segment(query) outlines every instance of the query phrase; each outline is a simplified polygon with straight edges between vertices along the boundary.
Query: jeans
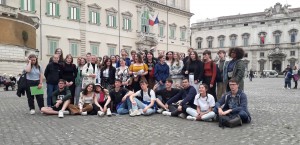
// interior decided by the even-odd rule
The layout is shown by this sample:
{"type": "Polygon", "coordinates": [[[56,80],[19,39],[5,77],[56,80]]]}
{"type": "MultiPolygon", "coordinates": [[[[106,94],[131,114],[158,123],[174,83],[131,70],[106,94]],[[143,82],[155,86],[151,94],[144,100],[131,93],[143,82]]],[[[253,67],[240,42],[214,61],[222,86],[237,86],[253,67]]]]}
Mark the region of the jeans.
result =
{"type": "Polygon", "coordinates": [[[50,84],[47,83],[47,106],[49,107],[53,106],[52,97],[53,92],[58,89],[58,85],[54,85],[50,84]]]}
{"type": "Polygon", "coordinates": [[[131,102],[129,98],[127,98],[125,102],[121,103],[119,107],[117,109],[117,113],[121,115],[128,114],[129,114],[129,110],[133,109],[132,108],[132,106],[131,102]]]}
{"type": "Polygon", "coordinates": [[[79,101],[80,94],[82,89],[82,83],[81,83],[77,85],[76,84],[75,90],[74,101],[74,105],[78,105],[79,101]]]}
{"type": "MultiPolygon", "coordinates": [[[[240,117],[243,123],[250,123],[251,121],[251,117],[244,111],[242,110],[238,113],[237,113],[240,117]]],[[[218,110],[219,109],[215,107],[214,109],[214,113],[217,115],[219,115],[218,110]]],[[[231,114],[229,115],[237,115],[235,114],[229,113],[231,114]]]]}
{"type": "Polygon", "coordinates": [[[288,88],[286,87],[291,88],[291,80],[285,80],[285,83],[284,88],[288,88]]]}
{"type": "MultiPolygon", "coordinates": [[[[32,80],[27,80],[27,84],[26,93],[29,107],[30,111],[31,109],[35,109],[34,102],[34,97],[35,96],[31,95],[30,87],[33,86],[38,86],[39,82],[39,80],[34,81],[32,80]]],[[[38,104],[40,111],[43,106],[44,108],[44,100],[43,95],[35,95],[37,102],[37,103],[38,104]]]]}
{"type": "MultiPolygon", "coordinates": [[[[215,113],[212,111],[210,111],[210,112],[206,114],[201,117],[202,120],[207,121],[210,119],[211,119],[215,117],[215,113]]],[[[191,108],[187,108],[186,111],[188,114],[194,117],[197,117],[198,115],[197,111],[195,109],[191,108]]]]}
{"type": "MultiPolygon", "coordinates": [[[[134,100],[136,103],[136,105],[132,105],[132,110],[144,109],[144,108],[148,106],[136,98],[134,98],[134,100]]],[[[148,108],[150,109],[147,109],[146,113],[143,113],[143,115],[150,115],[155,113],[156,111],[156,110],[152,108],[148,108]]]]}
{"type": "Polygon", "coordinates": [[[225,92],[226,91],[226,87],[225,83],[221,82],[218,82],[217,85],[217,100],[220,100],[222,96],[225,92]]]}

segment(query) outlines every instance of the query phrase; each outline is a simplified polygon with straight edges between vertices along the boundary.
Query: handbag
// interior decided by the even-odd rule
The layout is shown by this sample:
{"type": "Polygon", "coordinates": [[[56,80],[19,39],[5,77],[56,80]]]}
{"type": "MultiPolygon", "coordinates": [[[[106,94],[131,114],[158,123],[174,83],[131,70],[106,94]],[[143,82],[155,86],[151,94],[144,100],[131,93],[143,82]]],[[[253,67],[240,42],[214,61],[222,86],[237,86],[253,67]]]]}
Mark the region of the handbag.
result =
{"type": "Polygon", "coordinates": [[[234,128],[232,127],[242,126],[242,121],[239,115],[230,115],[228,116],[219,116],[219,127],[223,127],[221,128],[227,127],[234,128]]]}
{"type": "Polygon", "coordinates": [[[293,77],[294,81],[298,81],[299,79],[299,75],[298,74],[294,74],[293,77]]]}

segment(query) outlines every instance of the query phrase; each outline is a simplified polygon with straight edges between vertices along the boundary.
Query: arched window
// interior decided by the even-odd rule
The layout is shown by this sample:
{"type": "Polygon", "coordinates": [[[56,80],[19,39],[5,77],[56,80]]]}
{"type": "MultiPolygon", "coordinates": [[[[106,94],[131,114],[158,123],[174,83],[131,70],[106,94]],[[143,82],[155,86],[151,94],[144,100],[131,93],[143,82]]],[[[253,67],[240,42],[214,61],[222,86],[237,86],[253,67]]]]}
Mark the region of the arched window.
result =
{"type": "Polygon", "coordinates": [[[236,46],[236,42],[237,36],[236,34],[233,34],[228,37],[230,37],[231,47],[235,47],[236,46]]]}
{"type": "Polygon", "coordinates": [[[260,32],[258,35],[260,43],[260,45],[264,45],[265,44],[265,40],[267,33],[265,32],[260,32]]]}
{"type": "Polygon", "coordinates": [[[201,49],[202,48],[202,44],[203,38],[199,37],[196,38],[197,49],[201,49]]]}
{"type": "Polygon", "coordinates": [[[213,39],[215,39],[211,36],[209,36],[208,38],[207,36],[208,48],[212,48],[213,46],[213,39]]]}
{"type": "Polygon", "coordinates": [[[224,35],[220,35],[219,37],[218,35],[219,47],[222,48],[224,47],[225,36],[224,35]]]}
{"type": "Polygon", "coordinates": [[[244,47],[248,47],[249,45],[249,40],[250,34],[248,33],[244,33],[243,35],[242,33],[243,45],[244,47]]]}
{"type": "Polygon", "coordinates": [[[279,30],[277,30],[273,32],[273,35],[275,39],[275,44],[280,44],[280,39],[282,32],[279,30]]]}

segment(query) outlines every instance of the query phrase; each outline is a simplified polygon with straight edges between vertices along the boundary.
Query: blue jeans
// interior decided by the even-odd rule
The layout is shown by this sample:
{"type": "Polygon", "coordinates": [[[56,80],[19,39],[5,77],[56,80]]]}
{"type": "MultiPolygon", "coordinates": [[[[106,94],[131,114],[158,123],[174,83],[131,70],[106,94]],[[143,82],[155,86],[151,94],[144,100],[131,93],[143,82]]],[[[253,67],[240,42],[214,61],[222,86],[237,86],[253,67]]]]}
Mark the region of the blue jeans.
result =
{"type": "Polygon", "coordinates": [[[121,103],[121,104],[117,109],[117,113],[121,115],[128,114],[129,114],[129,110],[133,108],[131,107],[132,105],[130,100],[129,97],[128,97],[125,102],[121,103]]]}
{"type": "MultiPolygon", "coordinates": [[[[245,111],[241,110],[238,114],[240,117],[243,123],[250,123],[251,122],[251,118],[245,111]]],[[[214,109],[215,114],[218,115],[219,115],[218,110],[218,109],[216,106],[214,109]]],[[[232,114],[232,113],[230,114],[235,115],[237,114],[232,114]]]]}
{"type": "Polygon", "coordinates": [[[54,91],[58,89],[58,85],[47,84],[47,106],[50,107],[54,105],[52,104],[56,102],[52,102],[52,95],[54,91]]]}
{"type": "MultiPolygon", "coordinates": [[[[134,98],[134,100],[136,103],[136,105],[132,105],[132,110],[144,109],[144,108],[148,106],[136,98],[134,98]]],[[[145,115],[150,115],[155,113],[157,111],[155,109],[151,108],[150,108],[146,111],[147,112],[142,114],[145,115]]]]}

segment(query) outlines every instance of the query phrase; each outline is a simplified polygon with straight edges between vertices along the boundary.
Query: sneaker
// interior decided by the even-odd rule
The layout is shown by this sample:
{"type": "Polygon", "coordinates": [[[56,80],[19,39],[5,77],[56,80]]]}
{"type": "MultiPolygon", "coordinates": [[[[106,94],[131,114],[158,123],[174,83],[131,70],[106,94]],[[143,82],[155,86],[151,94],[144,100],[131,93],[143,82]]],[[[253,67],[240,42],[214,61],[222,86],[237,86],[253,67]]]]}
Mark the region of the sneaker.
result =
{"type": "Polygon", "coordinates": [[[171,112],[167,111],[163,111],[162,114],[166,116],[171,116],[171,112]]]}
{"type": "Polygon", "coordinates": [[[287,88],[290,89],[292,88],[287,88]]]}
{"type": "Polygon", "coordinates": [[[86,116],[87,114],[86,110],[85,112],[82,112],[81,114],[82,116],[86,116]]]}
{"type": "Polygon", "coordinates": [[[63,112],[64,115],[69,115],[71,113],[67,110],[66,110],[64,111],[63,112]]]}
{"type": "Polygon", "coordinates": [[[99,117],[101,117],[105,115],[105,113],[101,111],[98,111],[97,113],[99,117]]]}
{"type": "Polygon", "coordinates": [[[161,108],[157,110],[157,113],[162,114],[163,110],[163,108],[162,110],[161,108]]]}
{"type": "Polygon", "coordinates": [[[30,112],[31,115],[34,115],[35,114],[35,110],[33,109],[31,109],[30,112]]]}
{"type": "Polygon", "coordinates": [[[134,112],[133,110],[131,114],[130,112],[130,116],[132,117],[136,116],[140,116],[141,114],[139,110],[134,110],[134,112]]]}
{"type": "Polygon", "coordinates": [[[61,111],[61,109],[58,113],[58,117],[61,118],[65,117],[64,116],[64,111],[61,111]]]}
{"type": "Polygon", "coordinates": [[[112,114],[110,108],[108,108],[106,114],[108,116],[112,116],[112,114]]]}
{"type": "Polygon", "coordinates": [[[183,119],[186,119],[187,117],[185,113],[181,113],[177,116],[183,119]]]}
{"type": "Polygon", "coordinates": [[[140,113],[139,115],[144,114],[143,109],[138,109],[140,113]]]}
{"type": "Polygon", "coordinates": [[[130,115],[133,111],[131,108],[129,111],[129,113],[130,115]]]}
{"type": "Polygon", "coordinates": [[[188,120],[195,121],[196,119],[196,117],[191,116],[187,116],[186,120],[187,119],[188,120]]]}

